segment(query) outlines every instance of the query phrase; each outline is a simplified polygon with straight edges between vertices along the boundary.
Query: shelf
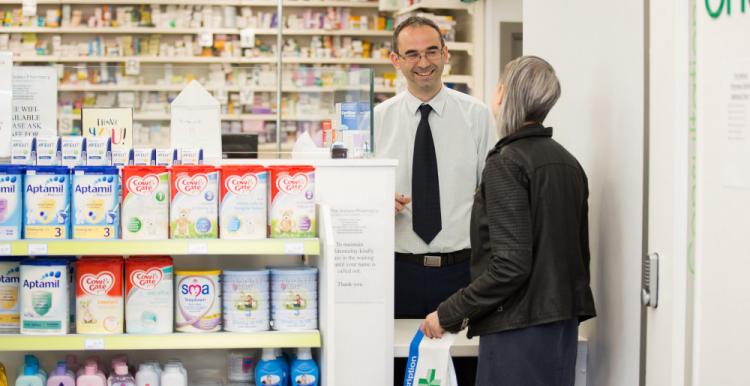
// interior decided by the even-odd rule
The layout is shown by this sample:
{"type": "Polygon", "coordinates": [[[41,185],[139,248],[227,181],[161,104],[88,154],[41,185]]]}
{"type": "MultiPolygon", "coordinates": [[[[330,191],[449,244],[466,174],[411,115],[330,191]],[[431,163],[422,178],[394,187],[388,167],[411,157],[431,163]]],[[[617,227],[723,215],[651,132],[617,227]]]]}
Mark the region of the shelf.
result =
{"type": "MultiPolygon", "coordinates": [[[[277,7],[276,1],[233,0],[156,0],[149,2],[150,4],[173,5],[199,5],[222,6],[234,6],[277,7]]],[[[361,8],[370,8],[377,9],[379,5],[378,2],[344,1],[284,1],[284,7],[338,7],[361,8]]],[[[143,0],[108,0],[104,1],[98,0],[38,0],[35,2],[39,5],[71,4],[73,5],[130,5],[143,4],[143,0]]],[[[0,0],[0,5],[22,5],[22,0],[0,0]]]]}
{"type": "Polygon", "coordinates": [[[467,3],[461,3],[456,0],[424,0],[395,12],[395,15],[398,16],[413,12],[420,10],[429,10],[433,9],[446,10],[470,10],[471,4],[467,3]]]}
{"type": "Polygon", "coordinates": [[[465,42],[446,42],[447,47],[451,51],[465,51],[471,55],[472,54],[473,54],[474,45],[473,43],[465,42]]]}
{"type": "Polygon", "coordinates": [[[12,334],[14,335],[0,335],[0,351],[70,351],[93,350],[156,350],[199,349],[272,348],[321,347],[321,334],[317,331],[291,332],[268,331],[255,333],[233,333],[227,332],[205,333],[179,333],[155,335],[128,334],[108,335],[47,335],[41,336],[12,334]]]}
{"type": "Polygon", "coordinates": [[[443,82],[448,83],[450,83],[467,84],[470,88],[473,87],[473,77],[469,75],[448,75],[442,77],[443,82]]]}
{"type": "MultiPolygon", "coordinates": [[[[220,116],[222,121],[242,121],[246,120],[263,121],[276,121],[276,114],[225,114],[220,116]]],[[[335,116],[331,115],[282,115],[282,121],[316,121],[333,120],[335,116]]],[[[133,120],[138,121],[167,121],[171,119],[171,115],[168,113],[140,113],[136,112],[133,116],[133,120]]],[[[58,117],[64,119],[80,120],[80,115],[63,114],[58,117]]]]}
{"type": "Polygon", "coordinates": [[[272,239],[250,240],[231,240],[209,239],[139,241],[135,240],[110,240],[94,241],[72,240],[55,241],[43,240],[26,240],[7,242],[0,242],[0,255],[25,256],[57,256],[146,255],[303,255],[316,255],[320,253],[320,244],[317,238],[308,239],[272,239]]]}
{"type": "MultiPolygon", "coordinates": [[[[272,57],[247,58],[243,57],[238,58],[232,57],[187,57],[183,56],[179,57],[139,56],[124,57],[110,56],[66,57],[53,55],[43,56],[14,56],[13,62],[46,62],[69,63],[122,63],[135,60],[141,63],[169,63],[192,64],[222,63],[239,64],[276,64],[276,59],[272,57]]],[[[284,64],[352,64],[375,65],[387,65],[391,64],[390,60],[386,58],[372,59],[374,58],[296,58],[292,57],[283,59],[284,64]]]]}
{"type": "MultiPolygon", "coordinates": [[[[205,32],[210,32],[213,34],[240,35],[240,29],[236,28],[168,28],[146,27],[109,27],[93,28],[82,26],[84,27],[62,27],[58,28],[42,27],[3,27],[3,33],[37,33],[60,34],[88,34],[92,35],[103,34],[164,34],[195,35],[205,32]]],[[[293,36],[318,36],[322,35],[339,36],[360,36],[391,37],[394,31],[382,30],[320,30],[316,29],[304,30],[297,30],[285,29],[282,34],[293,36]]],[[[277,29],[255,29],[255,35],[277,35],[277,29]]]]}
{"type": "MultiPolygon", "coordinates": [[[[87,84],[73,85],[58,85],[58,91],[65,92],[110,92],[125,91],[148,92],[181,92],[185,85],[145,85],[111,84],[97,85],[87,84]]],[[[295,92],[311,92],[309,93],[322,92],[353,91],[366,91],[370,88],[366,86],[312,86],[308,87],[284,87],[282,92],[292,93],[295,92]]],[[[216,91],[220,89],[229,92],[239,92],[240,88],[236,86],[217,87],[213,86],[209,86],[205,88],[210,91],[216,91]]],[[[276,87],[266,86],[248,86],[256,92],[276,92],[276,87]]],[[[375,87],[373,92],[384,93],[395,93],[395,87],[375,87]]]]}

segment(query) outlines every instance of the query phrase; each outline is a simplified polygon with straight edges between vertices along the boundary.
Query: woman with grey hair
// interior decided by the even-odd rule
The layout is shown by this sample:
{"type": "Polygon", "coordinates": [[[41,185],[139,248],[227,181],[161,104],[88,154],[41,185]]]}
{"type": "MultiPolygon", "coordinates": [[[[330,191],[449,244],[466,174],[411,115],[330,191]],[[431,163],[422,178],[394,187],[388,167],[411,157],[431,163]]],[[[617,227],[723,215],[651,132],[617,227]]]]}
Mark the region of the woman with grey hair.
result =
{"type": "Polygon", "coordinates": [[[554,70],[549,63],[538,57],[526,56],[514,60],[505,67],[494,103],[501,139],[488,155],[480,186],[475,195],[471,219],[471,283],[440,304],[437,311],[427,316],[421,327],[426,336],[439,339],[445,330],[455,332],[468,326],[468,337],[480,335],[477,386],[574,386],[578,328],[579,323],[596,315],[590,284],[588,228],[588,186],[585,172],[575,158],[552,138],[552,128],[543,126],[543,121],[560,96],[560,85],[554,70]]]}

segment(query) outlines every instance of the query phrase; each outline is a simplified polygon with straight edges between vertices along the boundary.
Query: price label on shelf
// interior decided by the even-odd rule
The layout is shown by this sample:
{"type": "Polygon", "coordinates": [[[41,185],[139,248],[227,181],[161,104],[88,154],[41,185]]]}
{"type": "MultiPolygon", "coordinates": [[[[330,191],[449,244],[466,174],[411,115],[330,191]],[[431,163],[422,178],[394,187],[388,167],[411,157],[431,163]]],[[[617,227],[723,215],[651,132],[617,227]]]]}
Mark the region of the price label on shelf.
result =
{"type": "Polygon", "coordinates": [[[34,256],[47,255],[48,253],[48,248],[47,244],[29,244],[28,247],[28,255],[34,256]]]}
{"type": "Polygon", "coordinates": [[[199,46],[204,47],[212,47],[213,45],[213,33],[210,31],[201,31],[199,34],[198,38],[199,42],[199,46]]]}
{"type": "Polygon", "coordinates": [[[255,30],[250,28],[245,28],[240,31],[240,46],[243,48],[251,48],[255,47],[255,30]]]}
{"type": "Polygon", "coordinates": [[[188,246],[188,254],[207,254],[208,252],[208,245],[205,243],[189,243],[188,246]]]}
{"type": "Polygon", "coordinates": [[[125,68],[126,75],[140,75],[140,61],[132,58],[127,60],[125,68]]]}
{"type": "Polygon", "coordinates": [[[304,254],[304,244],[300,242],[289,242],[285,243],[285,254],[294,255],[300,255],[304,254]]]}
{"type": "Polygon", "coordinates": [[[103,350],[105,349],[105,345],[104,340],[103,338],[88,338],[84,340],[84,350],[103,350]]]}
{"type": "Polygon", "coordinates": [[[253,89],[248,87],[249,88],[240,88],[239,96],[240,98],[240,104],[243,105],[253,105],[254,103],[254,91],[253,89]]]}
{"type": "Polygon", "coordinates": [[[22,16],[27,17],[32,17],[36,16],[37,12],[37,1],[35,0],[23,0],[22,3],[22,16]]]}
{"type": "Polygon", "coordinates": [[[11,255],[11,245],[9,244],[0,244],[0,256],[7,256],[11,255]]]}

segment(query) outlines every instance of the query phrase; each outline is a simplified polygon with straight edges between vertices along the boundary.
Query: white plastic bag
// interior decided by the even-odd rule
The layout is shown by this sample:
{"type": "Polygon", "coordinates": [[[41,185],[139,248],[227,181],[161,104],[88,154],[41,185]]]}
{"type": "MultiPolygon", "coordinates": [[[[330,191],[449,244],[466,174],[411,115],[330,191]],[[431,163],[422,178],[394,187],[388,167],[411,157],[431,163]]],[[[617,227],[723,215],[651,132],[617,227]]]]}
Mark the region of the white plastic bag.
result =
{"type": "Polygon", "coordinates": [[[406,368],[404,379],[403,386],[458,386],[452,359],[450,355],[450,349],[456,338],[456,334],[449,333],[445,333],[441,339],[433,339],[425,338],[422,332],[418,330],[411,343],[406,368]]]}

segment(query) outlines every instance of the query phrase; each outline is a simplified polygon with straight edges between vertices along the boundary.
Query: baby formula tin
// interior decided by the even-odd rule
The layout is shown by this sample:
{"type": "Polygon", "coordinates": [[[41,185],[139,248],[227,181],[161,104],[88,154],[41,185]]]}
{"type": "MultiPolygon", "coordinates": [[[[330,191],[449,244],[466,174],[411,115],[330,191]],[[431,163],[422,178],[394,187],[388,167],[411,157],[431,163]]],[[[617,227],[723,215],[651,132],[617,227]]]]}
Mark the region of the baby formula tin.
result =
{"type": "Polygon", "coordinates": [[[29,166],[26,170],[24,197],[25,218],[24,223],[24,238],[29,239],[69,239],[69,232],[70,218],[69,214],[70,206],[70,178],[68,168],[63,166],[29,166]]]}
{"type": "Polygon", "coordinates": [[[176,305],[175,318],[176,332],[212,332],[221,330],[221,301],[220,270],[210,270],[206,271],[176,271],[176,305]]]}
{"type": "Polygon", "coordinates": [[[222,283],[222,289],[224,330],[234,332],[248,332],[265,331],[269,329],[270,313],[269,279],[270,273],[267,269],[257,271],[224,271],[222,283]]]}
{"type": "Polygon", "coordinates": [[[67,259],[26,259],[21,262],[20,269],[20,328],[21,334],[67,334],[69,325],[69,313],[68,272],[67,259]]]}
{"type": "Polygon", "coordinates": [[[174,294],[173,279],[173,263],[171,257],[132,257],[126,260],[125,265],[126,287],[126,302],[125,307],[126,333],[172,333],[174,324],[173,320],[174,316],[173,299],[174,294]]]}
{"type": "Polygon", "coordinates": [[[76,293],[76,328],[78,333],[88,334],[104,334],[123,333],[124,317],[123,281],[122,277],[123,269],[123,260],[119,257],[80,258],[76,263],[77,288],[76,293]]]}
{"type": "Polygon", "coordinates": [[[165,167],[153,166],[125,166],[122,171],[123,178],[122,220],[122,239],[163,240],[168,239],[169,221],[169,172],[165,167]]]}
{"type": "Polygon", "coordinates": [[[6,165],[0,165],[0,240],[11,240],[20,239],[22,234],[23,214],[23,187],[24,170],[22,166],[6,165]]]}
{"type": "Polygon", "coordinates": [[[120,213],[119,201],[120,197],[120,188],[118,168],[109,166],[80,166],[73,169],[72,184],[72,239],[119,239],[120,213]]]}
{"type": "Polygon", "coordinates": [[[311,267],[288,267],[286,268],[271,268],[271,317],[274,330],[284,331],[316,330],[318,325],[317,288],[317,268],[311,267]]]}
{"type": "Polygon", "coordinates": [[[173,166],[172,171],[172,195],[170,213],[170,237],[174,239],[195,238],[218,238],[218,194],[219,172],[214,166],[197,166],[173,166]]]}
{"type": "Polygon", "coordinates": [[[276,166],[270,168],[272,185],[271,186],[270,223],[270,233],[272,238],[290,238],[315,237],[316,231],[314,168],[310,166],[276,166]]]}
{"type": "Polygon", "coordinates": [[[221,200],[219,217],[220,223],[220,238],[225,239],[261,239],[267,237],[267,204],[268,172],[265,168],[258,166],[221,166],[221,200]]]}
{"type": "Polygon", "coordinates": [[[0,257],[0,333],[19,333],[19,303],[20,263],[20,258],[16,257],[0,257]]]}

